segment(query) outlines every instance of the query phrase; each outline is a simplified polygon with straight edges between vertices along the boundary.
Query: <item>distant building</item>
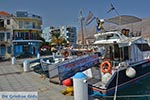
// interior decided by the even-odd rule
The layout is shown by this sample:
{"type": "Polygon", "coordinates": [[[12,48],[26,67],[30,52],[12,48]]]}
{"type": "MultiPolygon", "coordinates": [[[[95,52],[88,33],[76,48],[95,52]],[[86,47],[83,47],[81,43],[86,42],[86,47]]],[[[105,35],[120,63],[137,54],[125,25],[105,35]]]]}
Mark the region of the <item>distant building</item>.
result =
{"type": "Polygon", "coordinates": [[[41,28],[42,22],[42,18],[40,16],[28,13],[29,12],[22,11],[18,11],[14,14],[10,14],[5,12],[0,12],[0,56],[3,56],[7,58],[7,54],[13,54],[11,55],[16,56],[24,52],[28,52],[34,55],[36,55],[38,52],[39,44],[41,41],[39,39],[40,35],[42,31],[41,28]],[[11,51],[12,49],[12,53],[11,51]],[[4,43],[5,42],[7,43],[4,43]],[[10,45],[11,44],[13,45],[10,45]]]}
{"type": "Polygon", "coordinates": [[[51,40],[51,34],[57,32],[59,32],[61,35],[62,36],[64,37],[69,45],[75,47],[76,46],[77,36],[76,27],[68,26],[61,26],[59,27],[46,27],[43,31],[43,38],[48,42],[52,41],[51,40]]]}
{"type": "Polygon", "coordinates": [[[47,27],[43,29],[42,36],[45,40],[46,42],[50,42],[50,27],[47,27]]]}
{"type": "Polygon", "coordinates": [[[77,38],[77,34],[76,27],[72,27],[68,26],[69,27],[66,27],[65,31],[67,32],[65,34],[67,41],[70,45],[71,46],[75,47],[76,45],[77,38]]]}

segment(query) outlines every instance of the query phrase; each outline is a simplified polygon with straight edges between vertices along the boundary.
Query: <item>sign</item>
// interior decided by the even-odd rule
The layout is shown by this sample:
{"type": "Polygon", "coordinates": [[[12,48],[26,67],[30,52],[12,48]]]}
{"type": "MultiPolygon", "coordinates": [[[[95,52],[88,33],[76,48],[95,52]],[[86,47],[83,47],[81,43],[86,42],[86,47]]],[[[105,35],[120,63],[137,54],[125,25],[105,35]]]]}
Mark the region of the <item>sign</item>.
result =
{"type": "Polygon", "coordinates": [[[76,59],[72,59],[74,60],[67,62],[69,63],[63,63],[65,64],[58,65],[58,69],[59,77],[60,81],[62,81],[68,78],[73,76],[74,75],[78,72],[81,72],[95,66],[95,65],[99,63],[99,60],[98,55],[94,54],[89,56],[87,56],[87,55],[76,59]]]}
{"type": "Polygon", "coordinates": [[[0,100],[38,100],[38,92],[34,91],[36,92],[26,92],[18,91],[20,92],[13,91],[15,92],[0,92],[0,100]]]}

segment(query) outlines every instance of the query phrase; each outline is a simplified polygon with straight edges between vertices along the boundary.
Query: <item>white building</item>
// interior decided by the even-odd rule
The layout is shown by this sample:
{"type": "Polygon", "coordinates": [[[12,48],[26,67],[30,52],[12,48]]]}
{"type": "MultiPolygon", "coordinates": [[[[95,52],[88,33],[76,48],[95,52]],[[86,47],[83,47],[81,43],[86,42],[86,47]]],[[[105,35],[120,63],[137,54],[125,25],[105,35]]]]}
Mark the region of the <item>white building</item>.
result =
{"type": "Polygon", "coordinates": [[[75,47],[76,45],[77,36],[76,27],[68,26],[61,26],[59,27],[48,27],[44,28],[43,33],[43,38],[44,38],[46,42],[50,42],[51,40],[51,33],[58,32],[60,32],[61,36],[64,36],[68,44],[69,42],[69,45],[75,47]]]}

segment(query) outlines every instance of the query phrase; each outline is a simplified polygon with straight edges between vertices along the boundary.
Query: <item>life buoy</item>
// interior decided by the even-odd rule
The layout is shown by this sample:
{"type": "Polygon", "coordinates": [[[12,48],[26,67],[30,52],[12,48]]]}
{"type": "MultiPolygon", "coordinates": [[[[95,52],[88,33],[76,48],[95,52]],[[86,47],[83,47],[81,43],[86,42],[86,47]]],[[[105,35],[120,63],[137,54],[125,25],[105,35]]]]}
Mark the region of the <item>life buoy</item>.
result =
{"type": "Polygon", "coordinates": [[[105,61],[101,63],[100,67],[101,71],[105,74],[105,73],[109,73],[112,74],[111,67],[111,65],[109,61],[105,61]]]}
{"type": "Polygon", "coordinates": [[[68,51],[64,51],[64,57],[68,57],[69,56],[69,52],[68,51]]]}

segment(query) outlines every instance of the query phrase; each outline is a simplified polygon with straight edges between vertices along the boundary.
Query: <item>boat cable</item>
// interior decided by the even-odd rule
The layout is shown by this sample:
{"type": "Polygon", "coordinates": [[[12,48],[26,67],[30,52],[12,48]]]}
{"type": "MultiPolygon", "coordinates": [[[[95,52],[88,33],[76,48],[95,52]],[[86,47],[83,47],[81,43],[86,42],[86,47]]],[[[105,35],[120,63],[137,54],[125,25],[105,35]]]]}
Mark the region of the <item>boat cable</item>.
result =
{"type": "MultiPolygon", "coordinates": [[[[135,98],[142,97],[150,97],[150,94],[146,94],[142,95],[124,95],[116,96],[116,98],[134,98],[137,97],[135,98]]],[[[102,98],[113,98],[115,96],[105,96],[102,98]]]]}
{"type": "Polygon", "coordinates": [[[117,75],[116,80],[116,84],[114,96],[113,100],[116,100],[117,91],[118,87],[118,84],[119,72],[117,68],[116,73],[117,75]]]}

